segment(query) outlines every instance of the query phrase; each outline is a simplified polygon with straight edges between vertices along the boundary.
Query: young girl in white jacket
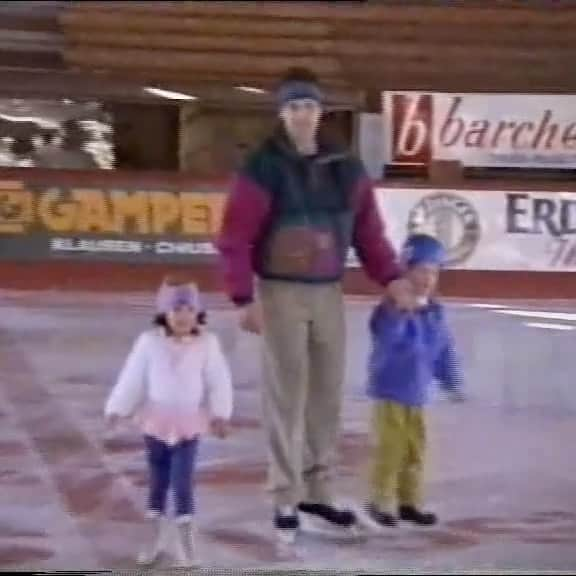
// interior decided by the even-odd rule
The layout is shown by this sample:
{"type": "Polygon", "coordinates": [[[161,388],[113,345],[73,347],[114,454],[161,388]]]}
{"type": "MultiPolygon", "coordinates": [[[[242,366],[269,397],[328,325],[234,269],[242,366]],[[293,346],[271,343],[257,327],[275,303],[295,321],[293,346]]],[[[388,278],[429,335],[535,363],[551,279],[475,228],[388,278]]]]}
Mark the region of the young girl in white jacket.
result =
{"type": "Polygon", "coordinates": [[[136,340],[106,405],[105,412],[109,425],[113,427],[120,418],[135,416],[144,434],[149,472],[148,517],[150,521],[150,539],[138,557],[139,564],[153,564],[161,553],[161,539],[162,523],[165,516],[169,487],[174,493],[176,522],[178,526],[180,557],[177,562],[181,566],[191,566],[195,563],[193,537],[194,493],[193,483],[199,437],[209,431],[221,438],[227,436],[232,410],[232,391],[230,371],[216,336],[202,327],[203,314],[200,310],[198,290],[194,284],[175,284],[165,280],[158,293],[156,327],[141,334],[136,340]]]}

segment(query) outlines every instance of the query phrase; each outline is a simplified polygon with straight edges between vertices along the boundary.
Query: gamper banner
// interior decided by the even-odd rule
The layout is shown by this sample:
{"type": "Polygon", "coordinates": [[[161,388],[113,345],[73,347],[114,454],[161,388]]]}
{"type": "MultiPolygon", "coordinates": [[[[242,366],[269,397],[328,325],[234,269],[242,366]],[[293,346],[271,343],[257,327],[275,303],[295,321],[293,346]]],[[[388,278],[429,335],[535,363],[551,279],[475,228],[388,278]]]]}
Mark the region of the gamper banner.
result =
{"type": "Polygon", "coordinates": [[[149,185],[99,181],[97,185],[84,178],[79,185],[69,176],[59,183],[57,178],[7,178],[0,170],[0,260],[29,260],[62,259],[173,263],[213,261],[216,255],[214,240],[220,228],[226,196],[223,187],[202,188],[184,187],[177,184],[149,185]]]}

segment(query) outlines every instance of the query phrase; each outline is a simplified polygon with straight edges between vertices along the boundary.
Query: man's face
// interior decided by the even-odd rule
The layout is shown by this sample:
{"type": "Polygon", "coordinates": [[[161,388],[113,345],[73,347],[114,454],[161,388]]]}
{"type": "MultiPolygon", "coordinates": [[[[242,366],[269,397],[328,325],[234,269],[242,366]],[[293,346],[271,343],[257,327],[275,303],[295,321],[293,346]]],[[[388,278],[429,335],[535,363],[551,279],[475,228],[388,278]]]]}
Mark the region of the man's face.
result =
{"type": "Polygon", "coordinates": [[[307,98],[288,101],[283,107],[280,112],[280,117],[287,133],[293,140],[309,139],[315,137],[320,123],[322,112],[321,105],[315,100],[307,98]]]}

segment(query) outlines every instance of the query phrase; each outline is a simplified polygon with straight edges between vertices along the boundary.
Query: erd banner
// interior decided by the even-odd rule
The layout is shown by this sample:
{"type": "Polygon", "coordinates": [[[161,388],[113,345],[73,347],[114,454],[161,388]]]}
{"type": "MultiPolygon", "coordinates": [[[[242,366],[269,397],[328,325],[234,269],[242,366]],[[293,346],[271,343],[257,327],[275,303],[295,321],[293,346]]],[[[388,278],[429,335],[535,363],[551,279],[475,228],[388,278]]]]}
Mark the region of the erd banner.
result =
{"type": "Polygon", "coordinates": [[[563,192],[495,190],[404,189],[396,188],[378,188],[377,195],[379,208],[387,224],[387,233],[398,249],[410,233],[424,232],[439,238],[447,248],[447,266],[454,269],[479,270],[557,272],[576,271],[576,193],[563,192]]]}
{"type": "Polygon", "coordinates": [[[8,178],[0,173],[0,259],[26,261],[54,259],[94,260],[136,262],[180,263],[213,261],[216,254],[214,240],[220,227],[225,201],[223,188],[197,190],[168,183],[163,186],[104,182],[97,185],[74,184],[70,173],[60,184],[56,176],[41,178],[36,177],[8,178]]]}

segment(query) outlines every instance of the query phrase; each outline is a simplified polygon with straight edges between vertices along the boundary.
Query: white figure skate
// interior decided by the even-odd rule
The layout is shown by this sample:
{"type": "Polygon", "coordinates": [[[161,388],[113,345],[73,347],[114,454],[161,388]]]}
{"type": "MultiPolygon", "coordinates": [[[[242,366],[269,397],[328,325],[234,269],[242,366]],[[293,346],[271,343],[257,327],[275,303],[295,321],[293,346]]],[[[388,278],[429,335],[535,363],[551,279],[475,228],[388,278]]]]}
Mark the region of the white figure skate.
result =
{"type": "Polygon", "coordinates": [[[148,526],[149,534],[147,538],[147,541],[138,554],[137,559],[137,564],[141,566],[149,566],[157,562],[162,555],[164,550],[163,545],[164,519],[162,516],[150,516],[148,519],[148,526]]]}

